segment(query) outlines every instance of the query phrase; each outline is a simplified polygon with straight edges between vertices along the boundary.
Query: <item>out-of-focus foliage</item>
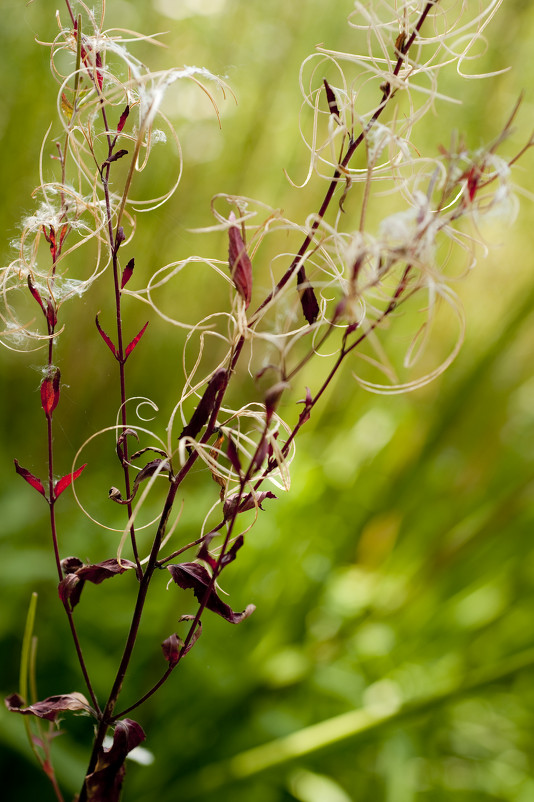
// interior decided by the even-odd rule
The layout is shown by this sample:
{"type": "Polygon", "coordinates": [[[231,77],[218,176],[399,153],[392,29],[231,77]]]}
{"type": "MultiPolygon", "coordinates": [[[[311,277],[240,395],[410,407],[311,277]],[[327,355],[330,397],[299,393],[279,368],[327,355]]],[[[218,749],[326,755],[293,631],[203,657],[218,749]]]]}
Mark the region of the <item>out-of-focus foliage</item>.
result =
{"type": "MultiPolygon", "coordinates": [[[[271,502],[225,580],[236,610],[256,603],[256,613],[238,628],[205,615],[204,634],[167,686],[138,714],[155,760],[149,767],[130,766],[124,797],[131,802],[190,797],[225,802],[368,802],[530,802],[534,797],[532,668],[510,674],[494,684],[426,708],[417,716],[393,717],[391,723],[257,774],[252,772],[214,790],[203,789],[207,766],[353,709],[397,711],[406,703],[461,684],[464,674],[505,664],[511,656],[533,647],[534,561],[534,429],[532,204],[524,198],[518,222],[483,230],[495,246],[459,288],[468,320],[466,343],[455,365],[435,383],[411,395],[383,398],[364,394],[344,372],[300,441],[290,495],[271,502]]],[[[239,98],[222,103],[222,130],[197,96],[177,95],[166,107],[181,133],[186,170],[179,192],[168,205],[138,220],[135,268],[146,272],[187,253],[225,248],[213,237],[205,247],[188,229],[210,224],[209,198],[218,191],[255,196],[296,216],[321,196],[317,183],[303,191],[290,189],[282,168],[297,178],[305,172],[305,152],[298,135],[300,61],[319,43],[349,50],[353,33],[344,25],[352,3],[215,0],[159,0],[143,3],[109,0],[107,23],[151,33],[166,30],[167,51],[147,45],[135,53],[151,63],[204,65],[227,79],[239,98]]],[[[40,697],[83,688],[57,595],[44,505],[40,505],[11,467],[15,456],[38,474],[46,456],[38,396],[40,355],[2,353],[0,547],[2,691],[16,690],[22,629],[31,591],[37,590],[38,677],[40,697]]],[[[32,40],[53,38],[55,5],[4,0],[0,30],[2,195],[0,201],[3,261],[23,213],[30,211],[42,136],[54,115],[55,89],[48,72],[47,51],[32,40]]],[[[440,89],[463,99],[461,107],[440,102],[418,131],[418,145],[434,154],[456,127],[473,147],[496,136],[522,89],[525,95],[510,154],[528,138],[534,117],[533,9],[517,0],[505,3],[487,33],[487,47],[475,71],[511,70],[486,81],[463,81],[453,72],[440,89]]],[[[102,401],[110,396],[113,367],[94,328],[92,310],[105,306],[106,289],[99,284],[77,312],[83,336],[60,343],[60,357],[71,366],[63,393],[58,444],[67,462],[90,432],[115,421],[102,401]]],[[[107,692],[129,621],[128,595],[136,580],[128,574],[101,587],[87,587],[77,615],[97,693],[107,692]]],[[[123,703],[136,699],[162,672],[161,642],[177,625],[176,593],[171,587],[149,602],[123,703]]],[[[151,357],[133,377],[132,395],[150,392],[165,413],[181,377],[180,348],[155,320],[141,345],[151,357]]],[[[5,799],[52,799],[52,793],[33,766],[19,718],[0,712],[5,799]]],[[[114,556],[116,536],[95,531],[66,494],[61,507],[63,548],[87,561],[114,556]]],[[[73,794],[82,780],[90,731],[89,720],[68,718],[54,751],[59,778],[73,794]]],[[[203,510],[213,499],[200,484],[182,523],[196,537],[195,506],[203,510]]],[[[107,509],[105,480],[95,469],[83,492],[107,509]]],[[[210,294],[205,284],[174,301],[193,310],[210,294]]],[[[534,161],[528,155],[516,169],[515,182],[528,190],[534,161]]],[[[126,325],[137,332],[146,312],[133,305],[126,325]]],[[[167,165],[160,163],[153,174],[156,190],[167,165]]]]}

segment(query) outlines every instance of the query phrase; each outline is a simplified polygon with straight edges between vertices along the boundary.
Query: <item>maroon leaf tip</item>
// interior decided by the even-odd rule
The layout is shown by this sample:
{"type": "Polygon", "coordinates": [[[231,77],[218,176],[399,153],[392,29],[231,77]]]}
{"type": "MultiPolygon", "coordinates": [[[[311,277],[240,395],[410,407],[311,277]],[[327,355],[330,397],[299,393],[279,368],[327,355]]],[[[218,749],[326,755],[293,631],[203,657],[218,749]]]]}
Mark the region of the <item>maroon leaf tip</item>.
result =
{"type": "Polygon", "coordinates": [[[45,497],[46,497],[44,487],[40,479],[39,479],[29,471],[21,466],[15,458],[14,460],[15,468],[17,473],[23,478],[35,489],[45,497]]]}

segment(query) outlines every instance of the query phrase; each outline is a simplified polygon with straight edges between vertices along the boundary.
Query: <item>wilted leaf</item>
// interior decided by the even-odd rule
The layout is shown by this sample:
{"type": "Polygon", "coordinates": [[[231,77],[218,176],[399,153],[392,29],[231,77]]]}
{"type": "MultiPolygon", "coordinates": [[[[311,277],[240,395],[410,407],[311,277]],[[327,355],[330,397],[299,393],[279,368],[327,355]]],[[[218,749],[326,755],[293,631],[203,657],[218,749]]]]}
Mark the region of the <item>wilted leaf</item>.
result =
{"type": "Polygon", "coordinates": [[[20,695],[15,693],[7,697],[5,701],[8,710],[26,715],[34,715],[40,718],[55,721],[59,713],[66,711],[74,711],[81,710],[93,714],[95,713],[82,693],[74,692],[73,693],[48,697],[47,699],[40,701],[28,706],[24,706],[24,701],[20,695]]]}
{"type": "Polygon", "coordinates": [[[143,741],[146,737],[144,732],[140,725],[129,719],[124,719],[116,724],[113,736],[113,743],[109,749],[101,748],[98,757],[95,771],[86,777],[87,802],[118,802],[120,795],[125,773],[125,762],[127,755],[143,741]]]}
{"type": "MultiPolygon", "coordinates": [[[[212,581],[211,577],[206,568],[196,563],[169,564],[167,567],[175,583],[183,589],[193,589],[194,594],[199,602],[203,603],[212,581]]],[[[255,605],[249,605],[242,613],[236,613],[220,598],[212,586],[205,607],[219,615],[230,623],[237,624],[252,614],[255,609],[255,605]]]]}
{"type": "Polygon", "coordinates": [[[250,493],[245,496],[240,496],[240,494],[234,494],[226,498],[223,507],[223,513],[225,520],[234,515],[237,507],[237,513],[244,512],[258,507],[263,510],[262,503],[265,499],[270,498],[276,499],[275,494],[270,491],[263,491],[254,494],[250,493]]]}
{"type": "Polygon", "coordinates": [[[72,609],[78,604],[85,581],[98,584],[109,578],[124,573],[127,569],[136,568],[135,563],[124,559],[119,562],[115,557],[96,564],[89,564],[85,565],[75,557],[71,557],[62,562],[62,567],[65,572],[65,576],[58,586],[59,596],[63,602],[70,601],[72,609]]]}

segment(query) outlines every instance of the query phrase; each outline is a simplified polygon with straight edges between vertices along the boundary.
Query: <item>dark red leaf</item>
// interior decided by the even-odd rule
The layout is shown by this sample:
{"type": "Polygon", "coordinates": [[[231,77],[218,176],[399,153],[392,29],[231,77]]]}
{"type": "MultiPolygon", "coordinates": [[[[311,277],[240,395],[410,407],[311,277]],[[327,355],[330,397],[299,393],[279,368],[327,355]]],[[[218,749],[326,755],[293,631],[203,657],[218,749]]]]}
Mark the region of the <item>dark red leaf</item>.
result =
{"type": "Polygon", "coordinates": [[[197,555],[197,559],[201,559],[206,562],[214,571],[217,565],[217,559],[213,556],[209,550],[209,546],[212,540],[216,533],[215,529],[214,531],[206,535],[197,555]]]}
{"type": "Polygon", "coordinates": [[[125,359],[128,357],[137,345],[146,330],[149,322],[147,322],[136,336],[129,344],[126,349],[125,354],[125,359]]]}
{"type": "Polygon", "coordinates": [[[12,712],[17,712],[26,715],[34,715],[40,718],[55,721],[59,713],[66,711],[75,711],[82,710],[94,714],[94,713],[87,700],[81,693],[73,692],[73,693],[48,697],[47,699],[40,701],[28,706],[24,706],[24,701],[19,694],[12,694],[5,699],[5,703],[8,709],[12,712]]]}
{"type": "Polygon", "coordinates": [[[101,91],[103,87],[103,81],[102,60],[101,55],[98,51],[95,58],[97,81],[101,91]]]}
{"type": "Polygon", "coordinates": [[[30,485],[44,496],[45,496],[45,490],[41,480],[34,476],[31,472],[19,465],[18,461],[15,459],[14,461],[16,472],[24,478],[30,485]]]}
{"type": "Polygon", "coordinates": [[[119,802],[125,771],[125,762],[127,755],[143,741],[146,737],[144,732],[140,725],[129,719],[125,719],[116,723],[112,744],[109,749],[101,748],[98,757],[95,771],[86,777],[87,802],[119,802]]]}
{"type": "Polygon", "coordinates": [[[42,381],[40,389],[42,407],[47,417],[51,416],[58,403],[60,395],[60,370],[57,368],[53,368],[47,377],[42,381]]]}
{"type": "Polygon", "coordinates": [[[60,600],[65,604],[69,600],[73,609],[78,603],[84,585],[74,571],[66,574],[62,580],[58,583],[58,592],[60,600]]]}
{"type": "MultiPolygon", "coordinates": [[[[229,229],[229,266],[232,279],[237,290],[245,302],[245,308],[248,308],[251,300],[252,288],[252,266],[238,225],[231,225],[229,229]]],[[[230,215],[230,222],[237,220],[233,211],[230,215]]]]}
{"type": "Polygon", "coordinates": [[[241,475],[242,471],[241,465],[238,452],[232,437],[229,434],[228,439],[227,454],[230,462],[238,475],[241,475]]]}
{"type": "Polygon", "coordinates": [[[115,346],[108,335],[104,331],[100,326],[98,318],[98,314],[97,313],[95,320],[96,325],[99,332],[102,338],[109,348],[116,359],[117,357],[117,351],[115,346]]]}
{"type": "Polygon", "coordinates": [[[323,81],[326,93],[327,100],[330,113],[335,116],[340,117],[339,109],[337,103],[336,97],[334,92],[325,78],[323,81]]]}
{"type": "Polygon", "coordinates": [[[223,368],[219,368],[213,375],[209,381],[208,385],[197,407],[194,412],[190,421],[182,431],[178,439],[187,436],[194,439],[203,427],[208,421],[214,407],[218,391],[223,386],[228,372],[223,368]]]}
{"type": "Polygon", "coordinates": [[[220,562],[221,566],[225,566],[232,562],[236,557],[237,551],[242,547],[244,543],[244,539],[243,535],[239,535],[234,542],[232,546],[228,552],[222,557],[220,562]]]}
{"type": "Polygon", "coordinates": [[[72,473],[68,474],[64,476],[59,480],[57,482],[54,487],[54,498],[58,498],[61,493],[74,481],[80,476],[87,464],[85,464],[72,473]]]}
{"type": "Polygon", "coordinates": [[[136,567],[134,563],[123,558],[120,562],[115,558],[111,558],[100,563],[85,565],[77,570],[77,574],[81,579],[89,581],[94,584],[99,584],[105,580],[114,576],[122,574],[127,570],[136,567]]]}
{"type": "Polygon", "coordinates": [[[122,276],[121,285],[121,289],[123,289],[130,279],[133,273],[134,268],[135,264],[134,258],[130,259],[123,272],[122,276]]]}
{"type": "Polygon", "coordinates": [[[47,321],[52,329],[57,325],[57,315],[56,308],[54,304],[51,299],[47,299],[47,308],[46,313],[47,321]]]}
{"type": "MultiPolygon", "coordinates": [[[[202,604],[212,583],[212,579],[206,568],[196,563],[169,564],[167,567],[175,583],[183,589],[192,589],[197,600],[202,604]]],[[[204,607],[219,615],[230,623],[237,624],[252,614],[255,609],[255,605],[250,605],[241,613],[234,612],[217,594],[212,586],[204,607]]]]}
{"type": "Polygon", "coordinates": [[[46,317],[47,312],[46,311],[45,306],[39,292],[33,283],[29,274],[27,280],[29,289],[33,297],[37,301],[46,317]]]}
{"type": "Polygon", "coordinates": [[[123,129],[127,119],[129,115],[130,110],[129,105],[126,105],[126,106],[120,117],[119,122],[117,126],[117,133],[121,133],[123,129]]]}
{"type": "Polygon", "coordinates": [[[236,514],[251,510],[257,507],[263,509],[262,504],[265,499],[270,498],[276,499],[275,494],[270,491],[262,491],[254,494],[250,493],[245,496],[240,496],[240,494],[233,494],[226,499],[223,506],[223,513],[225,520],[236,514]]]}

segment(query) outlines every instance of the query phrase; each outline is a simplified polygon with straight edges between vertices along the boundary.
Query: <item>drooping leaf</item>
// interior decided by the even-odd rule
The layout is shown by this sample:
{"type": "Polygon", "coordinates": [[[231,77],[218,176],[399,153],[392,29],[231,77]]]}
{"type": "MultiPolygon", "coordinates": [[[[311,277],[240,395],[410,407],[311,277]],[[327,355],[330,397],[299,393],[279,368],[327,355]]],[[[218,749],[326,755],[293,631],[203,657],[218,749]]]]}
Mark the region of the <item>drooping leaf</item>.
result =
{"type": "Polygon", "coordinates": [[[67,474],[57,481],[54,487],[54,498],[58,498],[61,493],[74,481],[79,477],[87,465],[85,464],[79,468],[72,473],[67,474]]]}
{"type": "Polygon", "coordinates": [[[125,719],[116,723],[111,747],[107,748],[101,747],[94,772],[87,776],[85,782],[88,802],[119,802],[125,771],[125,761],[128,754],[147,738],[140,725],[131,719],[125,719]]]}
{"type": "Polygon", "coordinates": [[[49,374],[49,375],[44,378],[41,384],[40,390],[42,407],[47,417],[50,417],[58,404],[60,395],[60,372],[59,368],[53,368],[49,374]]]}
{"type": "Polygon", "coordinates": [[[23,477],[30,485],[45,497],[46,497],[45,490],[41,480],[34,475],[29,471],[21,466],[15,458],[14,460],[15,468],[17,473],[23,477]]]}
{"type": "Polygon", "coordinates": [[[263,509],[262,504],[265,499],[270,498],[277,499],[276,495],[270,491],[262,491],[254,494],[250,493],[245,496],[240,496],[240,494],[235,494],[228,496],[223,505],[223,514],[226,521],[235,514],[237,514],[257,508],[263,509]]]}
{"type": "Polygon", "coordinates": [[[137,345],[146,330],[149,323],[148,320],[140,331],[128,345],[125,352],[125,359],[127,358],[137,345]]]}
{"type": "MultiPolygon", "coordinates": [[[[238,292],[245,301],[245,308],[248,308],[251,300],[252,290],[252,265],[245,246],[239,227],[236,225],[231,225],[229,229],[229,266],[232,279],[238,292]]],[[[230,222],[232,223],[237,220],[235,214],[231,212],[230,217],[230,222]]]]}
{"type": "Polygon", "coordinates": [[[121,574],[132,568],[137,568],[134,562],[124,559],[119,562],[115,557],[96,564],[84,564],[77,558],[71,557],[61,562],[65,575],[58,586],[59,597],[63,602],[70,601],[72,609],[79,603],[85,581],[95,584],[99,584],[105,580],[121,574]]]}
{"type": "Polygon", "coordinates": [[[52,696],[25,707],[25,702],[19,694],[12,694],[5,699],[5,703],[9,711],[16,712],[26,715],[34,715],[38,717],[52,721],[56,720],[59,713],[67,711],[84,711],[94,715],[94,712],[84,695],[75,691],[74,693],[52,696]]]}
{"type": "Polygon", "coordinates": [[[122,274],[121,285],[121,289],[123,289],[130,279],[133,273],[135,262],[134,258],[131,258],[127,264],[122,274]]]}
{"type": "Polygon", "coordinates": [[[117,359],[117,351],[115,346],[110,338],[104,331],[101,327],[99,321],[97,313],[95,320],[96,325],[100,335],[114,356],[117,359]]]}
{"type": "Polygon", "coordinates": [[[189,423],[185,426],[178,439],[188,436],[194,439],[209,419],[214,407],[218,391],[223,385],[226,379],[227,371],[223,368],[219,368],[213,375],[209,381],[207,387],[194,412],[189,423]]]}
{"type": "Polygon", "coordinates": [[[255,609],[255,605],[250,605],[241,613],[234,612],[218,595],[212,586],[212,578],[206,568],[196,563],[169,564],[167,567],[175,583],[183,589],[192,589],[199,603],[203,603],[210,588],[205,607],[219,615],[230,623],[237,624],[252,614],[255,609]]]}
{"type": "Polygon", "coordinates": [[[40,306],[45,316],[47,314],[45,306],[39,292],[33,283],[29,274],[28,275],[27,281],[30,292],[34,298],[40,306]]]}

